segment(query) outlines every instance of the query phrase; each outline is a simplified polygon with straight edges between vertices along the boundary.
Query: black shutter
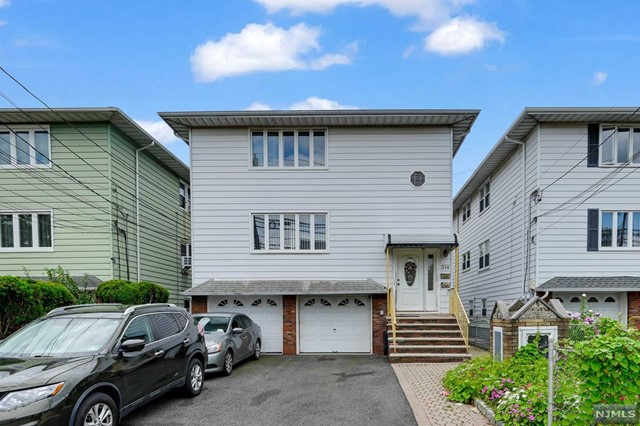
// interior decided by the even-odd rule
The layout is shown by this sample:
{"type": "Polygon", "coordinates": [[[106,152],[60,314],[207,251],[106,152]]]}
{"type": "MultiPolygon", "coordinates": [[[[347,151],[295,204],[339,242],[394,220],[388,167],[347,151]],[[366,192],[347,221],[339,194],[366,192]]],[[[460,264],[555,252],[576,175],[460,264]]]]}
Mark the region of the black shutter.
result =
{"type": "Polygon", "coordinates": [[[596,124],[590,123],[592,124],[588,124],[588,154],[587,167],[599,167],[599,162],[600,128],[599,124],[595,123],[596,124]]]}
{"type": "Polygon", "coordinates": [[[588,209],[588,214],[587,247],[587,251],[598,251],[598,239],[599,217],[599,209],[588,209]]]}

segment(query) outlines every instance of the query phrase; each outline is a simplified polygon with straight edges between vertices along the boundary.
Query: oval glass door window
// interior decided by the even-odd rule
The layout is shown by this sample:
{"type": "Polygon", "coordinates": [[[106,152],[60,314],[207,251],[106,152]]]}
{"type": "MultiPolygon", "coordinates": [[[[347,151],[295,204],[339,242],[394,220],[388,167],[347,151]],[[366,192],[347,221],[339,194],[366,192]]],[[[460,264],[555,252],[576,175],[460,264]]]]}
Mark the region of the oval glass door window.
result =
{"type": "Polygon", "coordinates": [[[408,258],[405,262],[404,266],[404,270],[405,280],[406,284],[411,287],[414,283],[416,277],[417,265],[413,258],[408,258]]]}

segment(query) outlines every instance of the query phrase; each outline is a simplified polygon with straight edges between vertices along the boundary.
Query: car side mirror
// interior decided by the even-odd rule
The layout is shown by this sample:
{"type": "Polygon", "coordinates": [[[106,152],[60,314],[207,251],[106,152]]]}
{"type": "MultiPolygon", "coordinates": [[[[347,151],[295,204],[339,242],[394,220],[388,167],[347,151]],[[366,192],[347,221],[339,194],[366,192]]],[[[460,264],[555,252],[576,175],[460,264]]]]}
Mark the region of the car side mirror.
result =
{"type": "Polygon", "coordinates": [[[232,334],[242,334],[244,330],[242,329],[244,328],[237,327],[232,329],[232,334]]]}
{"type": "Polygon", "coordinates": [[[128,339],[121,343],[120,347],[119,352],[124,353],[140,351],[144,348],[146,344],[145,340],[141,339],[128,339]]]}

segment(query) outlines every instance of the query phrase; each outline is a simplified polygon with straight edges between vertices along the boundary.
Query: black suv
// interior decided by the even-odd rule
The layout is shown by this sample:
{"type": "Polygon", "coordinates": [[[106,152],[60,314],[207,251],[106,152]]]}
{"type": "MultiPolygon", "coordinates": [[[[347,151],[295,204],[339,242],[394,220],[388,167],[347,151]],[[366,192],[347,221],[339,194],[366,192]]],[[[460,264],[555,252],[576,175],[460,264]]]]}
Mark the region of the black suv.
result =
{"type": "Polygon", "coordinates": [[[34,426],[39,425],[93,425],[116,426],[121,418],[140,406],[174,388],[182,388],[187,396],[194,397],[201,393],[203,385],[203,369],[206,353],[202,329],[195,325],[190,314],[183,309],[171,304],[152,304],[127,307],[119,304],[72,305],[55,309],[45,316],[29,324],[0,343],[0,425],[34,426]]]}

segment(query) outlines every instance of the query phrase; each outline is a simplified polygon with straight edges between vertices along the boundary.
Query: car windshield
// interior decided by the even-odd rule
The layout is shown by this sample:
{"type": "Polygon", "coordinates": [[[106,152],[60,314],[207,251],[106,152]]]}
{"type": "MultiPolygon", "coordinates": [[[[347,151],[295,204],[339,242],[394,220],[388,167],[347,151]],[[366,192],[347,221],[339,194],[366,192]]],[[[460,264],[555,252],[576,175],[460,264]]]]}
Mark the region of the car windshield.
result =
{"type": "Polygon", "coordinates": [[[97,354],[107,343],[121,322],[121,319],[113,319],[82,317],[57,317],[45,319],[34,323],[15,333],[0,343],[0,357],[64,357],[97,354]]]}
{"type": "Polygon", "coordinates": [[[194,317],[195,322],[201,324],[204,328],[205,333],[225,332],[227,330],[230,318],[229,317],[213,316],[203,316],[201,317],[194,317]]]}

